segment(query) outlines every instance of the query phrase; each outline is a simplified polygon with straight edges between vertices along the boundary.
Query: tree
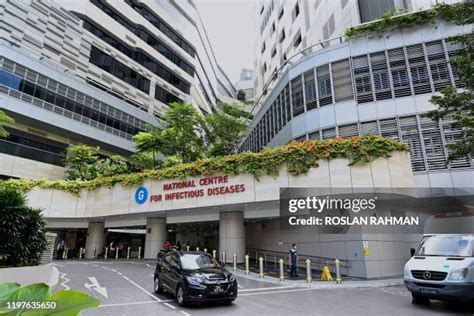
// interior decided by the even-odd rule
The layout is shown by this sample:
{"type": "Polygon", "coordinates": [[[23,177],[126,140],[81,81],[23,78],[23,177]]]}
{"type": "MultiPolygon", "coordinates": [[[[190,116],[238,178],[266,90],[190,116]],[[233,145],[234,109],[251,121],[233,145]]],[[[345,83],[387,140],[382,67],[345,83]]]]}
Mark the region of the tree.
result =
{"type": "MultiPolygon", "coordinates": [[[[474,155],[474,104],[473,100],[474,92],[474,63],[473,59],[474,41],[474,35],[472,34],[457,36],[448,39],[452,42],[459,42],[463,43],[464,47],[456,56],[451,58],[450,62],[461,80],[465,85],[465,89],[457,89],[451,86],[443,89],[439,95],[435,95],[431,97],[430,102],[438,108],[425,114],[426,116],[436,120],[447,117],[452,117],[455,125],[461,129],[461,137],[452,144],[447,145],[450,150],[449,159],[452,160],[470,155],[474,155]]],[[[474,15],[470,15],[470,23],[474,22],[474,15]]]]}
{"type": "Polygon", "coordinates": [[[42,252],[46,249],[47,243],[46,234],[46,222],[39,209],[35,209],[27,206],[25,195],[7,186],[0,189],[0,241],[0,253],[2,258],[0,261],[0,266],[36,265],[39,264],[42,252]]]}
{"type": "Polygon", "coordinates": [[[242,111],[236,107],[226,104],[221,104],[217,107],[217,111],[211,114],[205,116],[206,128],[206,132],[208,143],[208,156],[219,156],[231,154],[240,142],[246,129],[246,126],[241,118],[242,111]]]}
{"type": "Polygon", "coordinates": [[[125,173],[129,171],[129,166],[127,160],[121,156],[117,155],[112,156],[109,158],[101,158],[99,155],[100,147],[92,147],[85,145],[70,145],[67,149],[66,162],[67,172],[66,170],[67,179],[72,180],[80,179],[81,180],[91,180],[101,176],[110,176],[125,173]]]}
{"type": "Polygon", "coordinates": [[[8,124],[12,124],[15,122],[13,118],[9,117],[5,112],[1,111],[0,112],[0,138],[4,138],[8,137],[9,134],[4,127],[4,125],[8,124]]]}
{"type": "Polygon", "coordinates": [[[137,153],[131,158],[133,159],[132,163],[138,168],[143,169],[155,168],[159,162],[157,155],[163,151],[164,141],[162,137],[161,130],[153,126],[149,125],[147,127],[147,132],[140,132],[133,136],[133,140],[137,153]]]}
{"type": "Polygon", "coordinates": [[[246,96],[244,91],[240,89],[239,91],[238,89],[237,98],[238,100],[242,102],[245,102],[246,100],[246,96]]]}

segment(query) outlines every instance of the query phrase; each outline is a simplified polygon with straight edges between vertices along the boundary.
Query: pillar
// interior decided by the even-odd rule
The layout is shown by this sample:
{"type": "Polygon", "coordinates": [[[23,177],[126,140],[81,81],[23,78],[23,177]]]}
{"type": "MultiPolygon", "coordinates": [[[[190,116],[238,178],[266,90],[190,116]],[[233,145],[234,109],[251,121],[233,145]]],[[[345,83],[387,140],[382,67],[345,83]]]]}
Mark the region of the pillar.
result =
{"type": "Polygon", "coordinates": [[[159,252],[163,244],[167,240],[166,218],[147,218],[146,228],[145,243],[144,256],[143,254],[144,259],[156,259],[159,252]]]}
{"type": "Polygon", "coordinates": [[[226,251],[226,262],[230,264],[233,260],[233,253],[237,253],[237,262],[242,264],[245,260],[245,238],[244,215],[243,211],[220,212],[219,231],[219,258],[221,258],[223,250],[226,251]]]}
{"type": "Polygon", "coordinates": [[[106,236],[103,222],[90,222],[88,228],[85,248],[86,248],[85,258],[92,259],[94,252],[94,248],[96,248],[96,256],[102,254],[104,246],[105,246],[106,236]]]}

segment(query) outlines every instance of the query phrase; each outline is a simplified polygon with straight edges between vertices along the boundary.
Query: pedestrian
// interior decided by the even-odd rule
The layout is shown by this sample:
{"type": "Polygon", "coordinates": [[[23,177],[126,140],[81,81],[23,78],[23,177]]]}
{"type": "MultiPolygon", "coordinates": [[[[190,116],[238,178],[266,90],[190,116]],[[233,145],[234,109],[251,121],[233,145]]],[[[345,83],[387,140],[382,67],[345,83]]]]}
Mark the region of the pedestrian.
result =
{"type": "Polygon", "coordinates": [[[294,243],[293,242],[292,247],[289,252],[291,264],[290,276],[293,277],[298,277],[297,264],[297,253],[296,244],[294,243]]]}
{"type": "Polygon", "coordinates": [[[176,249],[179,251],[181,251],[181,244],[179,240],[178,240],[176,245],[176,249]]]}
{"type": "Polygon", "coordinates": [[[64,240],[63,240],[58,244],[57,249],[57,258],[58,260],[62,260],[63,259],[63,255],[66,247],[66,245],[64,240]]]}

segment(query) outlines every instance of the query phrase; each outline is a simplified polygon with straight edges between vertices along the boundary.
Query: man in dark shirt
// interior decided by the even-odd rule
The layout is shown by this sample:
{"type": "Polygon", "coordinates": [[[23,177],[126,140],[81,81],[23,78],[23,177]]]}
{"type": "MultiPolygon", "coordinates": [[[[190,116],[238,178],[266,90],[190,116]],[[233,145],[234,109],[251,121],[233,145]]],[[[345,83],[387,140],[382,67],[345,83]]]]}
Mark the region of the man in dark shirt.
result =
{"type": "Polygon", "coordinates": [[[293,277],[298,277],[297,264],[297,255],[296,244],[294,243],[291,248],[289,253],[290,257],[291,265],[290,276],[293,277]]]}

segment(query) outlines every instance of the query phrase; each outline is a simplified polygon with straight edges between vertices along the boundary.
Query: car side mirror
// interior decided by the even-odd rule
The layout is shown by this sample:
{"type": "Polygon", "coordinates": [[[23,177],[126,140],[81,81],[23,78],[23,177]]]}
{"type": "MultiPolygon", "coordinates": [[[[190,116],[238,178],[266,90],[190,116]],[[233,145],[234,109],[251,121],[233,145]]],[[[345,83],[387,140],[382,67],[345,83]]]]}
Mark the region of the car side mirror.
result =
{"type": "Polygon", "coordinates": [[[410,251],[411,256],[412,258],[415,254],[415,248],[411,248],[410,251]]]}

